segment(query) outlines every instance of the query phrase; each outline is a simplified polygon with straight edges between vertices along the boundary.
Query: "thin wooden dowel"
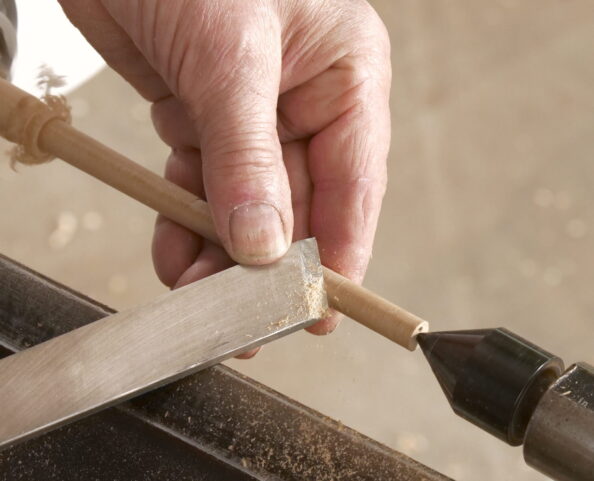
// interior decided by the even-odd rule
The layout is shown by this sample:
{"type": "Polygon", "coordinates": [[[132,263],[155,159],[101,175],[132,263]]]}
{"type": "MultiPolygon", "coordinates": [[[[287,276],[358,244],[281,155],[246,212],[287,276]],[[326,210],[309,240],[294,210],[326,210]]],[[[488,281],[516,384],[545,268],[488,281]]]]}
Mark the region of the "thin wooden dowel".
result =
{"type": "Polygon", "coordinates": [[[324,278],[328,299],[329,306],[413,352],[417,346],[416,335],[422,332],[427,332],[429,327],[428,322],[411,313],[328,268],[324,267],[324,278]]]}
{"type": "Polygon", "coordinates": [[[220,245],[208,204],[191,193],[109,148],[63,122],[53,121],[46,126],[39,140],[40,148],[50,153],[157,211],[166,217],[220,245]]]}
{"type": "MultiPolygon", "coordinates": [[[[37,125],[31,119],[39,119],[48,109],[41,101],[0,78],[0,135],[17,144],[32,142],[41,150],[59,158],[155,210],[168,218],[216,243],[220,243],[217,235],[208,204],[175,184],[157,175],[62,121],[49,118],[34,136],[30,133],[31,125],[37,125]]],[[[412,351],[417,347],[416,335],[428,330],[428,323],[407,311],[389,302],[328,268],[324,268],[324,277],[329,306],[400,345],[412,351]]]]}

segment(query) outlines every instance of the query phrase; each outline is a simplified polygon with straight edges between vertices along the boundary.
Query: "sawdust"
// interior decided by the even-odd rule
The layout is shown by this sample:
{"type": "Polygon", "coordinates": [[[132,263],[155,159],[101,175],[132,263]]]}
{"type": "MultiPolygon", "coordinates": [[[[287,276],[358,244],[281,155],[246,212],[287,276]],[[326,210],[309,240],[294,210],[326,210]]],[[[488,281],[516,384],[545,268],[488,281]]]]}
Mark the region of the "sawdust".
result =
{"type": "MultiPolygon", "coordinates": [[[[282,330],[296,322],[310,320],[318,320],[322,319],[328,315],[328,308],[324,285],[323,271],[317,255],[311,256],[311,246],[305,246],[304,249],[309,251],[299,257],[301,264],[303,277],[299,286],[294,288],[286,294],[290,301],[288,313],[282,317],[269,323],[267,326],[268,332],[274,332],[282,330]]],[[[256,304],[257,308],[261,308],[262,301],[258,300],[256,304]]]]}
{"type": "Polygon", "coordinates": [[[268,331],[271,332],[279,330],[291,324],[291,321],[288,316],[285,316],[280,319],[276,321],[271,322],[267,327],[268,331]]]}
{"type": "Polygon", "coordinates": [[[160,405],[159,410],[149,409],[154,414],[167,408],[175,418],[157,417],[154,421],[166,424],[169,429],[178,430],[190,439],[198,439],[200,444],[204,442],[220,456],[257,475],[258,479],[285,479],[309,481],[429,480],[446,479],[439,476],[432,476],[429,470],[423,469],[413,461],[388,449],[353,431],[339,422],[330,419],[251,381],[247,384],[244,377],[226,368],[216,368],[180,382],[167,398],[176,404],[160,405]],[[228,390],[229,375],[239,381],[232,390],[228,390]],[[190,423],[187,419],[188,413],[192,416],[190,423]]]}
{"type": "Polygon", "coordinates": [[[304,268],[306,275],[306,279],[304,284],[304,288],[300,293],[299,299],[297,299],[299,315],[303,316],[309,319],[321,319],[327,316],[328,312],[328,305],[324,282],[323,269],[316,252],[315,257],[303,256],[304,268]]]}
{"type": "Polygon", "coordinates": [[[309,318],[321,319],[327,316],[329,311],[324,286],[324,281],[322,275],[320,277],[305,284],[305,288],[301,300],[303,313],[309,318]]]}

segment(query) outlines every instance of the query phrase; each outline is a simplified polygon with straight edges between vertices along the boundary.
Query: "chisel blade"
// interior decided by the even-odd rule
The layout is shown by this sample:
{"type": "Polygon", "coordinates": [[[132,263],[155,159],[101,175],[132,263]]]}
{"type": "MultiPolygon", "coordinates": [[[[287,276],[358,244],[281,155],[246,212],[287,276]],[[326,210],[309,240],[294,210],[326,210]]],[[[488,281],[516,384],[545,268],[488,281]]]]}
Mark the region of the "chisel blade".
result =
{"type": "Polygon", "coordinates": [[[237,266],[162,296],[143,306],[115,314],[0,360],[0,449],[57,427],[162,385],[307,326],[323,317],[327,308],[322,272],[315,239],[296,242],[281,260],[269,266],[253,267],[237,266]]]}

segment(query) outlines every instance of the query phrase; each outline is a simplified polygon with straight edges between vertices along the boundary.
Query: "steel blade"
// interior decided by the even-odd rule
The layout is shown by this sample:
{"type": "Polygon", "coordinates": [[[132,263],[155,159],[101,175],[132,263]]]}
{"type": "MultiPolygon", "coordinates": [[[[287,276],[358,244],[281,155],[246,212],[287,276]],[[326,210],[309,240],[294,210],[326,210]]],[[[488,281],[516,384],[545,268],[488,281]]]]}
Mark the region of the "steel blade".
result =
{"type": "Polygon", "coordinates": [[[160,297],[143,306],[112,315],[16,354],[0,360],[0,448],[28,438],[182,377],[304,327],[323,317],[327,307],[321,267],[315,241],[311,239],[294,244],[284,258],[270,266],[256,267],[237,266],[160,297]]]}

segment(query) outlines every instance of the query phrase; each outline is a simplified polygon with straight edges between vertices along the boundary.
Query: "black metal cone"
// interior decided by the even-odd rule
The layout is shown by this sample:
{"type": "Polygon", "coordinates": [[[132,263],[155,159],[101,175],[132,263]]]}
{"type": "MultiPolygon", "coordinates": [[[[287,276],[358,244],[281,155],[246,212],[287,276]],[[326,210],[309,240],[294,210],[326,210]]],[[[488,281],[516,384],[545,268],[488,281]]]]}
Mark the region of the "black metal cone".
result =
{"type": "Polygon", "coordinates": [[[451,331],[418,334],[417,340],[448,401],[452,405],[454,390],[458,381],[463,375],[467,361],[476,347],[492,329],[485,329],[481,330],[451,331]]]}

